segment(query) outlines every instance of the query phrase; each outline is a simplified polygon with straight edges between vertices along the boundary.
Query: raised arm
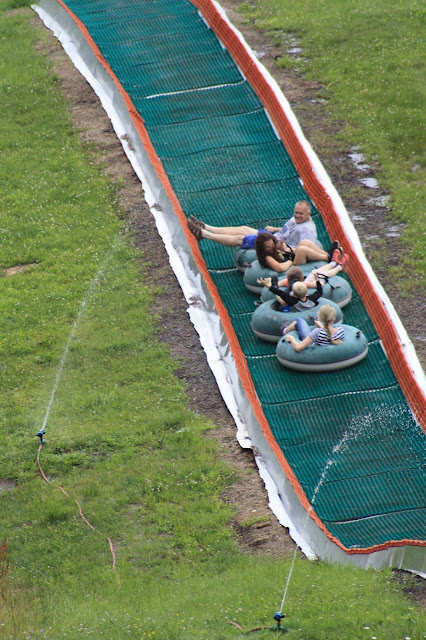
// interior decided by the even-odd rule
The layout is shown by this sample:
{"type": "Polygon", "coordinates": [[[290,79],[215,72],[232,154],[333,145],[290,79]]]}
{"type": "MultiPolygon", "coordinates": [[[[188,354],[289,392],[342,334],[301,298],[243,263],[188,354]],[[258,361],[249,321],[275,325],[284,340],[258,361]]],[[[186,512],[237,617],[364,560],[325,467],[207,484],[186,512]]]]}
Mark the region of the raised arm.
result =
{"type": "Polygon", "coordinates": [[[277,287],[273,286],[269,286],[269,290],[275,295],[277,296],[284,301],[287,305],[292,306],[296,304],[299,300],[298,298],[292,295],[291,295],[286,291],[277,287]]]}
{"type": "Polygon", "coordinates": [[[317,300],[322,296],[323,292],[323,288],[321,283],[318,279],[317,273],[316,275],[315,273],[316,285],[316,291],[308,296],[309,300],[316,303],[317,300]]]}
{"type": "Polygon", "coordinates": [[[272,286],[272,278],[258,278],[257,282],[268,288],[272,293],[280,298],[284,302],[290,306],[294,305],[298,302],[298,298],[291,295],[284,290],[276,286],[272,286]]]}

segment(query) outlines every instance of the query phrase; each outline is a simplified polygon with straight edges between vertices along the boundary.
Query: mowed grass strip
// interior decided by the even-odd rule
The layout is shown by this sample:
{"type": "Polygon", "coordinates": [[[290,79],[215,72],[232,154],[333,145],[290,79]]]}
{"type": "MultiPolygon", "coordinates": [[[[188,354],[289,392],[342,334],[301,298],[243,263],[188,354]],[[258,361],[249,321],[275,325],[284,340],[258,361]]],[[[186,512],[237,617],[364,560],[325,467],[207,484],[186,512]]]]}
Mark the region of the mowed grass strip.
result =
{"type": "MultiPolygon", "coordinates": [[[[406,225],[403,235],[405,250],[401,256],[401,265],[394,275],[404,274],[404,287],[417,286],[420,278],[424,291],[426,266],[425,248],[426,236],[426,217],[423,212],[425,197],[425,147],[424,124],[425,84],[424,79],[425,37],[424,4],[419,1],[394,0],[391,4],[385,0],[337,0],[333,2],[286,0],[255,0],[240,5],[241,10],[251,22],[270,33],[275,43],[283,45],[283,51],[296,45],[302,50],[296,55],[284,55],[279,64],[295,68],[309,78],[321,82],[325,88],[317,97],[327,101],[327,111],[331,118],[345,125],[338,136],[349,147],[358,147],[377,171],[377,179],[390,195],[389,203],[395,220],[406,225]]],[[[383,208],[377,206],[377,216],[383,217],[383,208]]],[[[364,196],[374,198],[374,188],[364,196]]]]}
{"type": "MultiPolygon", "coordinates": [[[[158,343],[152,313],[158,291],[149,284],[149,268],[127,234],[115,187],[103,176],[92,150],[83,147],[67,116],[66,105],[48,61],[36,51],[40,32],[30,26],[35,14],[28,10],[11,11],[5,4],[0,15],[1,149],[1,258],[0,401],[2,452],[0,463],[0,579],[0,637],[8,639],[146,638],[194,640],[244,637],[228,620],[247,628],[274,623],[272,617],[280,603],[291,558],[248,557],[239,551],[229,524],[232,510],[219,499],[223,490],[236,480],[234,471],[222,463],[216,446],[202,435],[213,426],[188,410],[184,386],[174,375],[175,366],[164,345],[158,343]],[[38,431],[46,421],[46,433],[40,463],[50,482],[45,484],[37,467],[38,431]],[[113,541],[120,580],[114,572],[107,537],[113,541]],[[6,269],[31,264],[24,272],[6,277],[6,269]],[[75,500],[79,502],[94,531],[81,520],[75,500]]],[[[285,608],[295,638],[421,637],[423,620],[415,606],[406,599],[387,572],[368,572],[348,567],[334,567],[297,558],[285,608]]],[[[270,637],[267,629],[258,633],[259,638],[270,637]]]]}

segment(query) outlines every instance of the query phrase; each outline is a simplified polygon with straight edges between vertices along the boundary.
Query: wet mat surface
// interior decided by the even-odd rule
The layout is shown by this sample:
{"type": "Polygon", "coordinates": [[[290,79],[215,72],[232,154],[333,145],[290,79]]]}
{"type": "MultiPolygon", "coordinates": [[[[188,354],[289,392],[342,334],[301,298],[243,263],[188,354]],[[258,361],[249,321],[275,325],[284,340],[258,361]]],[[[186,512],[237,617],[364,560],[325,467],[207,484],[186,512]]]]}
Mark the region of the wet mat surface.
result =
{"type": "MultiPolygon", "coordinates": [[[[82,20],[144,120],[147,130],[186,214],[195,215],[214,225],[248,224],[257,229],[269,224],[277,226],[290,217],[296,200],[308,199],[289,155],[271,127],[258,98],[192,4],[184,0],[144,2],[98,0],[88,6],[87,1],[69,1],[67,6],[82,20]]],[[[304,374],[284,369],[275,358],[275,345],[258,340],[251,331],[250,322],[256,297],[245,288],[241,273],[234,268],[232,249],[204,241],[200,246],[214,283],[227,309],[246,359],[264,412],[274,435],[310,501],[330,532],[349,548],[366,548],[394,540],[424,539],[426,517],[424,506],[426,487],[424,463],[425,435],[414,419],[378,340],[377,333],[354,286],[352,302],[344,309],[344,322],[361,328],[369,342],[369,356],[355,367],[325,374],[304,374]]],[[[331,242],[318,211],[312,210],[321,243],[326,247],[331,242]]]]}

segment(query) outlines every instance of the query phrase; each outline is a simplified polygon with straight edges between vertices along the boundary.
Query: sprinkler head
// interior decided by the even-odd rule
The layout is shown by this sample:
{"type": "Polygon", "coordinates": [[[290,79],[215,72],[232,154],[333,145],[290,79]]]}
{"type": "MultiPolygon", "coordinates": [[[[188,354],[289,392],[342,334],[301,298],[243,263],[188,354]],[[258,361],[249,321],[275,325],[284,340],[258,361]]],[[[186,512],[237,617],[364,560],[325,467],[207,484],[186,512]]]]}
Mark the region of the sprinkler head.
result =
{"type": "MultiPolygon", "coordinates": [[[[286,616],[280,612],[278,612],[274,615],[274,619],[277,623],[277,626],[272,627],[270,626],[261,626],[255,627],[249,630],[249,634],[250,633],[267,629],[273,632],[284,632],[284,633],[288,631],[288,629],[284,627],[281,627],[281,620],[286,616]]],[[[233,622],[228,622],[242,631],[243,630],[241,626],[233,622]]]]}
{"type": "Polygon", "coordinates": [[[270,629],[273,631],[278,632],[287,632],[288,629],[284,627],[281,627],[281,621],[285,616],[285,614],[280,613],[282,612],[278,612],[274,615],[274,619],[277,623],[277,626],[270,629]]]}
{"type": "Polygon", "coordinates": [[[44,429],[40,429],[36,435],[36,437],[39,437],[40,439],[40,444],[43,444],[44,442],[43,435],[45,434],[45,430],[44,429]]]}

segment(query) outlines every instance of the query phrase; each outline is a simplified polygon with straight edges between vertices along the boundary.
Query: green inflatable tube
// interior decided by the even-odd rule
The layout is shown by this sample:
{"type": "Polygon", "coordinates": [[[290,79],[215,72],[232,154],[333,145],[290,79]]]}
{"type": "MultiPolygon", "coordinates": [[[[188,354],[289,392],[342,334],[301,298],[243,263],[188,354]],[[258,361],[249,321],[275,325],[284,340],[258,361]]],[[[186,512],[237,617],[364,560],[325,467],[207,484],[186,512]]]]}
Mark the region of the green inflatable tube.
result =
{"type": "MultiPolygon", "coordinates": [[[[352,290],[350,284],[346,280],[339,276],[332,276],[327,283],[323,285],[323,292],[322,297],[335,302],[340,308],[344,308],[350,301],[352,297],[352,290]]],[[[261,294],[261,301],[265,302],[269,300],[275,299],[275,295],[266,287],[263,287],[261,294]]]]}
{"type": "MultiPolygon", "coordinates": [[[[279,273],[270,269],[261,267],[257,259],[244,270],[243,280],[248,290],[260,296],[262,292],[263,286],[257,282],[257,279],[263,277],[265,278],[270,277],[277,276],[281,278],[285,277],[285,272],[279,273]]],[[[323,261],[318,261],[314,262],[310,262],[304,265],[299,265],[304,275],[306,276],[314,269],[318,269],[327,263],[323,261]]]]}
{"type": "Polygon", "coordinates": [[[251,327],[256,336],[264,341],[273,342],[278,342],[282,335],[282,329],[287,326],[298,317],[304,318],[309,325],[314,326],[314,321],[322,305],[330,305],[334,307],[336,312],[336,323],[341,323],[343,318],[342,312],[339,306],[331,301],[322,297],[318,299],[318,304],[311,308],[304,311],[286,312],[281,310],[281,305],[274,300],[267,301],[257,307],[252,316],[251,323],[251,327]]]}
{"type": "MultiPolygon", "coordinates": [[[[360,330],[353,326],[341,324],[345,331],[345,339],[341,344],[335,345],[318,345],[312,344],[300,352],[295,351],[291,344],[287,342],[283,336],[277,344],[276,353],[279,363],[285,367],[304,372],[324,372],[346,368],[355,365],[366,357],[368,350],[368,343],[366,338],[360,330]]],[[[296,331],[294,331],[289,333],[298,339],[296,331]]]]}
{"type": "MultiPolygon", "coordinates": [[[[244,272],[247,266],[253,263],[257,258],[256,252],[254,248],[243,248],[242,246],[238,246],[234,248],[233,257],[235,265],[239,271],[244,272]]],[[[316,243],[319,248],[323,248],[322,244],[318,240],[316,243]]]]}

